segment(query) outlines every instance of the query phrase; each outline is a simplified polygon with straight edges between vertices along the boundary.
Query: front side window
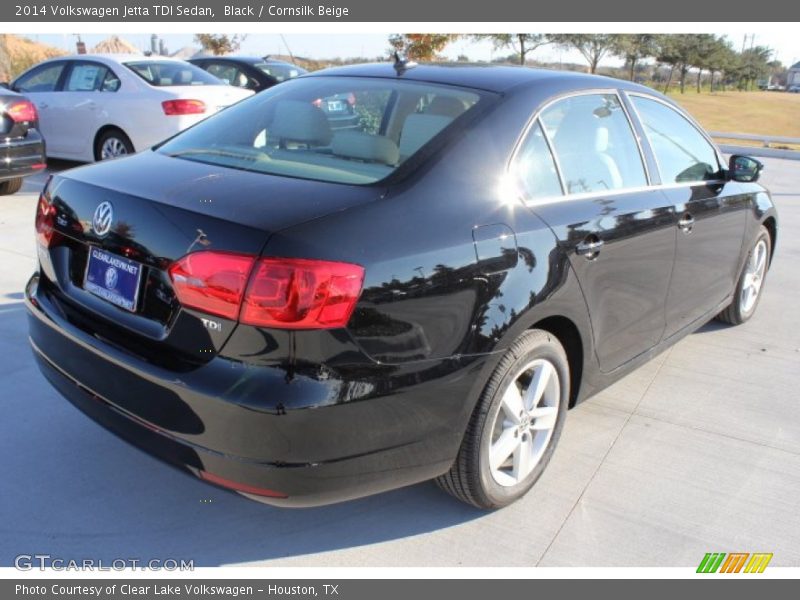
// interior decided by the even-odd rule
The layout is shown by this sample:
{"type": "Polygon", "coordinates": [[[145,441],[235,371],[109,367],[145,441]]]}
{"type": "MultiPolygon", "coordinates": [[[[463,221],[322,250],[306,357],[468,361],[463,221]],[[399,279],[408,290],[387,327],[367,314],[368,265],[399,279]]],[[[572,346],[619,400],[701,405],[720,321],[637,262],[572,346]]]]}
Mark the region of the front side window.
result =
{"type": "Polygon", "coordinates": [[[108,73],[108,69],[105,66],[94,63],[75,63],[69,74],[64,90],[71,92],[79,91],[84,92],[96,91],[101,89],[108,73]]]}
{"type": "Polygon", "coordinates": [[[526,199],[530,200],[553,197],[562,195],[562,190],[557,170],[551,153],[546,141],[538,119],[531,128],[516,157],[512,166],[512,174],[517,182],[521,187],[526,199]]]}
{"type": "Polygon", "coordinates": [[[660,102],[640,96],[631,96],[631,100],[637,111],[658,164],[663,184],[712,180],[719,178],[720,170],[716,152],[713,147],[701,133],[684,117],[675,110],[660,102]]]}
{"type": "Polygon", "coordinates": [[[174,157],[217,165],[278,175],[344,183],[369,184],[387,177],[433,138],[481,101],[484,93],[464,89],[390,79],[344,77],[312,77],[294,79],[241,102],[187,130],[160,147],[158,151],[174,157]]]}
{"type": "Polygon", "coordinates": [[[43,66],[35,69],[19,78],[15,83],[14,88],[18,91],[25,93],[48,92],[54,91],[56,88],[65,64],[63,62],[43,66]]]}
{"type": "Polygon", "coordinates": [[[553,104],[542,112],[540,119],[550,141],[560,166],[567,194],[602,192],[647,185],[647,179],[639,149],[630,124],[617,96],[613,94],[587,94],[563,99],[553,104]]]}
{"type": "Polygon", "coordinates": [[[235,65],[219,62],[215,62],[208,65],[206,69],[208,73],[209,73],[226,83],[232,85],[239,87],[246,87],[247,83],[247,78],[235,65]]]}
{"type": "Polygon", "coordinates": [[[142,78],[149,84],[157,87],[180,86],[216,85],[223,84],[220,80],[195,65],[181,61],[146,60],[125,63],[125,66],[142,78]]]}

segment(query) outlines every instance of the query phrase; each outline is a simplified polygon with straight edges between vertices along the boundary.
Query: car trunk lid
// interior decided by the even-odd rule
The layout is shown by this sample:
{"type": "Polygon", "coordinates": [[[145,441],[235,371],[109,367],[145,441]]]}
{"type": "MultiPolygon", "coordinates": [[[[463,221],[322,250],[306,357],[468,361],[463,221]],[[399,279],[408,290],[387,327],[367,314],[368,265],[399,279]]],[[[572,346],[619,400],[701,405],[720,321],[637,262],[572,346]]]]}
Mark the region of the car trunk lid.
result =
{"type": "Polygon", "coordinates": [[[53,228],[55,233],[47,249],[40,245],[40,261],[53,295],[75,324],[126,350],[159,362],[211,360],[232,332],[237,322],[179,306],[167,269],[184,255],[201,250],[258,255],[272,232],[371,200],[381,194],[377,188],[324,183],[241,171],[162,155],[148,150],[132,157],[79,168],[53,178],[47,192],[55,211],[53,228]],[[114,283],[115,297],[108,296],[106,283],[114,283]]]}

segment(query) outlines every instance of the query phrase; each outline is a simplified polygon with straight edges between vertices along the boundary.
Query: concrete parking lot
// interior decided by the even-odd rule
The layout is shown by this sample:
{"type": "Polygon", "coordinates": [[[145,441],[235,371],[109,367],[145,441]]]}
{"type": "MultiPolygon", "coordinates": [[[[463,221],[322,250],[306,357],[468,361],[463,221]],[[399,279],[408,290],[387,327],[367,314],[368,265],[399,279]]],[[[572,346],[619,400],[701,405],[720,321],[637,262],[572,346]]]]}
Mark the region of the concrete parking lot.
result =
{"type": "Polygon", "coordinates": [[[22,193],[0,199],[0,554],[0,566],[10,566],[17,554],[45,553],[67,559],[164,558],[193,559],[196,566],[252,564],[298,566],[696,566],[707,551],[774,552],[772,566],[800,566],[800,264],[800,162],[767,159],[763,180],[772,190],[781,215],[777,252],[756,317],[741,328],[710,323],[609,389],[571,411],[555,458],[535,489],[519,503],[490,514],[464,507],[428,483],[357,501],[317,509],[283,510],[261,505],[198,482],[129,447],[72,408],[40,376],[27,345],[22,289],[34,267],[33,214],[42,177],[28,181],[22,193]]]}

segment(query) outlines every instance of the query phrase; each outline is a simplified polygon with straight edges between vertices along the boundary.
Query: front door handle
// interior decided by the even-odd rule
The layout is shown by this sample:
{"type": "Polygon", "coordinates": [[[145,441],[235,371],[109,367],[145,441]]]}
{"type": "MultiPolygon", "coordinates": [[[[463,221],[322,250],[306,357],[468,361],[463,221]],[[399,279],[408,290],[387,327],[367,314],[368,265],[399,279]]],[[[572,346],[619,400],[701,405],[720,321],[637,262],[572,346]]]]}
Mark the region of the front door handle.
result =
{"type": "Polygon", "coordinates": [[[677,224],[680,229],[685,233],[690,233],[695,222],[695,221],[692,215],[686,212],[682,217],[677,224]]]}
{"type": "Polygon", "coordinates": [[[596,236],[590,235],[576,246],[576,250],[577,254],[584,256],[588,259],[592,259],[596,257],[604,244],[604,242],[596,236]]]}
{"type": "Polygon", "coordinates": [[[39,104],[38,102],[37,108],[42,109],[47,109],[49,105],[47,103],[41,102],[39,104]]]}

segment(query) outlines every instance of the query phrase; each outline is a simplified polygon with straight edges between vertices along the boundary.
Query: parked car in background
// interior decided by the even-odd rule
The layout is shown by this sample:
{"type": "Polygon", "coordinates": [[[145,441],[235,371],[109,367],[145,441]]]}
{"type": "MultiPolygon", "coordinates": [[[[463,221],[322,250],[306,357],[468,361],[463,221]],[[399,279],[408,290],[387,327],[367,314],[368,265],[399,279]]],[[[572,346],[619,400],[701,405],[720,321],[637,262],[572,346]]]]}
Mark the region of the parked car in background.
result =
{"type": "Polygon", "coordinates": [[[787,91],[791,93],[800,93],[800,85],[793,85],[789,87],[787,91]]]}
{"type": "Polygon", "coordinates": [[[131,157],[56,174],[40,196],[37,213],[38,267],[25,288],[30,340],[41,371],[67,399],[103,426],[194,476],[264,502],[292,507],[331,503],[432,479],[462,501],[483,508],[503,507],[525,494],[546,469],[571,406],[606,387],[715,317],[734,325],[750,320],[758,307],[777,235],[777,213],[767,190],[757,182],[762,166],[756,159],[735,155],[727,162],[702,128],[667,96],[631,82],[570,72],[494,66],[400,66],[385,63],[324,70],[283,83],[275,93],[258,94],[176,136],[159,147],[131,157]],[[358,129],[336,130],[318,99],[350,97],[364,112],[358,129]]]}
{"type": "Polygon", "coordinates": [[[148,148],[249,95],[252,91],[233,88],[199,68],[182,60],[134,55],[78,55],[48,60],[29,69],[12,82],[11,88],[25,94],[36,106],[39,116],[40,130],[47,143],[47,156],[87,162],[116,157],[148,148]]]}
{"type": "Polygon", "coordinates": [[[38,120],[36,108],[32,102],[23,96],[0,86],[0,195],[13,194],[21,188],[24,177],[40,171],[45,168],[45,147],[43,139],[38,129],[38,120]]]}
{"type": "Polygon", "coordinates": [[[259,92],[269,88],[279,83],[306,73],[306,70],[294,64],[266,57],[230,56],[209,56],[190,59],[189,62],[205,70],[220,79],[231,85],[259,92]]]}

